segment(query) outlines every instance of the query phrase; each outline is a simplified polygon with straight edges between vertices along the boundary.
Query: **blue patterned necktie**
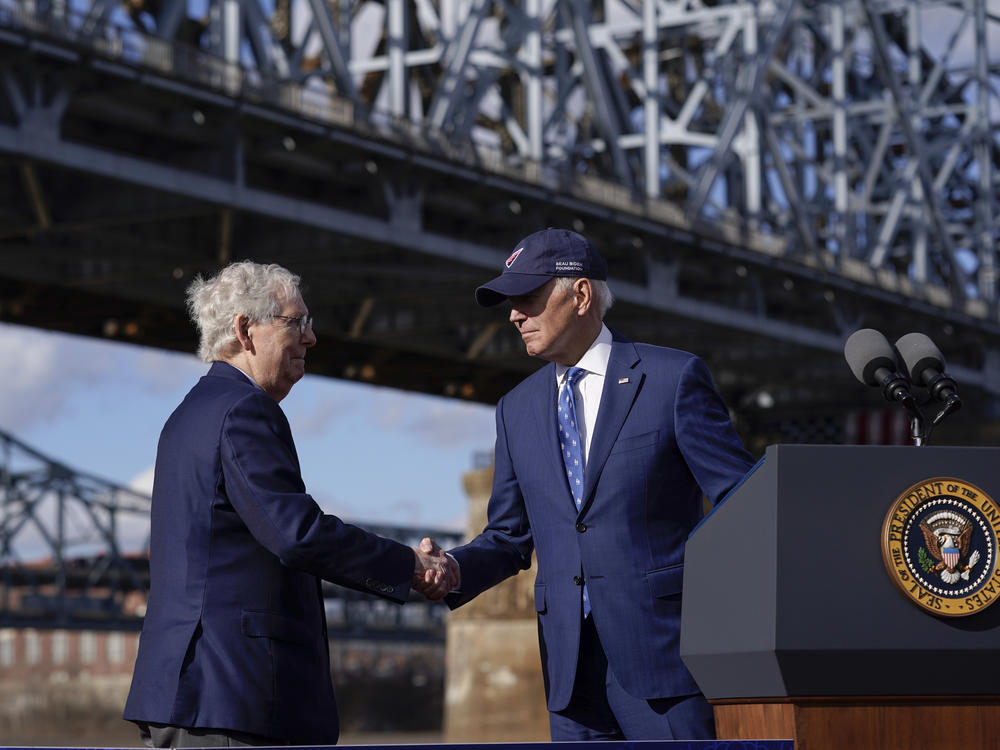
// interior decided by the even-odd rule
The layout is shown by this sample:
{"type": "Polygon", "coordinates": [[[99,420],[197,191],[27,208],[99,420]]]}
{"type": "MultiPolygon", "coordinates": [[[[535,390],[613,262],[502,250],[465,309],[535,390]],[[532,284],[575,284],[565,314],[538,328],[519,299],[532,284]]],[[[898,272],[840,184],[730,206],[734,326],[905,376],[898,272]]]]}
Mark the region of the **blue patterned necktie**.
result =
{"type": "MultiPolygon", "coordinates": [[[[579,432],[574,390],[574,385],[586,374],[586,370],[576,367],[571,367],[567,370],[566,379],[559,397],[558,410],[559,436],[563,461],[566,469],[568,482],[578,511],[582,508],[584,484],[584,462],[582,452],[582,443],[579,432]]],[[[585,583],[583,589],[583,616],[588,616],[590,612],[589,595],[585,583]]]]}

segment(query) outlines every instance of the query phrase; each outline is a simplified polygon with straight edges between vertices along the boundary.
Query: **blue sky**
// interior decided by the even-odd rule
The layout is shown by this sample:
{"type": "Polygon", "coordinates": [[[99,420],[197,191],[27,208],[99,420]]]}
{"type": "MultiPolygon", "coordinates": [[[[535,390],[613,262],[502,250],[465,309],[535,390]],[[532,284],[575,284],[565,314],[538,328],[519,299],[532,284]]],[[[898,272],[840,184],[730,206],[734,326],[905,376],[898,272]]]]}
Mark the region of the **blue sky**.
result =
{"type": "MultiPolygon", "coordinates": [[[[324,509],[354,523],[381,522],[464,529],[466,501],[461,476],[472,467],[473,453],[492,450],[495,432],[492,407],[483,405],[307,375],[281,404],[292,427],[307,489],[324,509]]],[[[150,486],[157,439],[164,421],[207,367],[194,356],[10,325],[0,324],[0,402],[0,428],[65,464],[116,483],[148,490],[150,486]]]]}

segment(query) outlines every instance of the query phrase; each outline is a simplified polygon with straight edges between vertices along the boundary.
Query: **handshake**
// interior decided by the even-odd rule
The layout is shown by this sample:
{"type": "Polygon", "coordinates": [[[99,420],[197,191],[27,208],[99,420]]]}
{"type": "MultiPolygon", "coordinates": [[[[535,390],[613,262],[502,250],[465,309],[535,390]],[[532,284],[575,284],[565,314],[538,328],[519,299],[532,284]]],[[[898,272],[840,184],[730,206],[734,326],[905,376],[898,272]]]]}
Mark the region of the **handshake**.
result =
{"type": "Polygon", "coordinates": [[[413,548],[415,560],[415,568],[412,583],[414,589],[431,601],[439,601],[460,584],[460,573],[458,563],[449,556],[430,538],[424,538],[419,545],[413,548]]]}

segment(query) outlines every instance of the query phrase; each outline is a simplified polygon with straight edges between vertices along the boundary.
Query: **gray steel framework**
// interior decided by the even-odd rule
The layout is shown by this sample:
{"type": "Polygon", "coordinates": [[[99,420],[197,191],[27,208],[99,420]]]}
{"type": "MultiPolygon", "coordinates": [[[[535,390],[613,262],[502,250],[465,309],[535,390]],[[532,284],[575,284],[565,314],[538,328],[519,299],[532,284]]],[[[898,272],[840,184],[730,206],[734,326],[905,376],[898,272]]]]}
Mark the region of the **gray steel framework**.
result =
{"type": "Polygon", "coordinates": [[[145,519],[148,528],[149,499],[143,495],[92,476],[73,471],[5,433],[0,433],[0,622],[12,611],[27,614],[43,611],[55,622],[64,623],[77,616],[87,620],[114,620],[123,610],[125,592],[148,588],[138,561],[142,556],[143,536],[134,541],[130,551],[120,543],[131,519],[145,519]],[[67,596],[73,590],[78,596],[67,596]]]}
{"type": "Polygon", "coordinates": [[[179,290],[189,276],[237,256],[268,256],[296,266],[313,284],[321,334],[340,346],[317,363],[324,373],[490,401],[530,368],[512,332],[468,304],[468,288],[496,267],[519,236],[542,225],[567,225],[586,232],[612,261],[616,322],[632,335],[694,349],[708,358],[731,404],[748,404],[765,389],[792,406],[859,398],[857,390],[820,381],[846,376],[838,357],[843,340],[858,326],[927,331],[939,341],[960,380],[990,396],[1000,393],[996,261],[996,66],[988,47],[999,26],[992,2],[896,1],[512,0],[208,0],[204,14],[186,0],[88,1],[6,0],[0,6],[0,147],[9,176],[0,243],[7,260],[4,318],[104,335],[131,335],[157,345],[191,348],[180,317],[179,290]],[[95,310],[93,319],[69,321],[40,309],[52,284],[71,291],[67,299],[95,310]]]}
{"type": "MultiPolygon", "coordinates": [[[[97,629],[138,629],[149,587],[148,558],[149,496],[74,470],[0,430],[0,626],[97,629]]],[[[329,632],[371,640],[443,641],[444,605],[431,605],[417,595],[403,608],[363,594],[324,583],[329,632]]],[[[428,535],[447,548],[459,544],[463,535],[448,530],[365,524],[366,529],[413,546],[428,535]]]]}

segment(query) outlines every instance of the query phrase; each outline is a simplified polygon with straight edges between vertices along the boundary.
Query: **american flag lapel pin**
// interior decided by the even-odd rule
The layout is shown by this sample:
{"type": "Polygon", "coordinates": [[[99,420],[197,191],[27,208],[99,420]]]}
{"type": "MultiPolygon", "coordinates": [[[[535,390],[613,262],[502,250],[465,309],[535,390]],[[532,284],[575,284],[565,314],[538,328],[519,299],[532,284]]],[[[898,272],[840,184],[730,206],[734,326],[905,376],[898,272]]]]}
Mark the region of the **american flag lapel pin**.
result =
{"type": "Polygon", "coordinates": [[[627,377],[622,377],[618,379],[618,384],[625,384],[629,382],[629,378],[627,377]]]}

